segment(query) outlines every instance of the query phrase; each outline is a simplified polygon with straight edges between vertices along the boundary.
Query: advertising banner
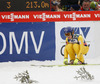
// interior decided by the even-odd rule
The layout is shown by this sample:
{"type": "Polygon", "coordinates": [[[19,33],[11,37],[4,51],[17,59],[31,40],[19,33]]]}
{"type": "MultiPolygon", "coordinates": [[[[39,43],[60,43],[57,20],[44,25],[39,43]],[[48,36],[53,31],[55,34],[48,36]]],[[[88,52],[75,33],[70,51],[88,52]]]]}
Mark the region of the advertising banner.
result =
{"type": "Polygon", "coordinates": [[[20,11],[22,12],[0,12],[0,22],[48,22],[63,21],[99,21],[100,19],[100,11],[86,11],[88,12],[82,11],[83,12],[79,11],[72,11],[58,12],[46,11],[42,12],[44,11],[35,12],[31,11],[25,11],[27,12],[23,11],[25,12],[20,11]]]}
{"type": "Polygon", "coordinates": [[[65,40],[66,38],[64,34],[64,27],[70,27],[74,28],[75,32],[75,34],[81,34],[88,45],[90,45],[89,50],[86,56],[85,57],[86,59],[95,58],[95,56],[99,57],[99,53],[100,47],[99,43],[100,41],[99,35],[100,31],[99,24],[100,26],[100,11],[86,11],[88,12],[82,11],[83,12],[77,11],[69,11],[61,12],[43,11],[36,12],[30,11],[24,11],[16,12],[12,11],[14,12],[0,12],[0,62],[13,61],[22,61],[37,60],[41,61],[50,60],[63,60],[64,58],[64,49],[66,44],[65,40]]]}
{"type": "Polygon", "coordinates": [[[65,40],[66,38],[64,34],[64,27],[70,27],[74,28],[75,32],[75,34],[81,34],[86,42],[88,46],[89,45],[90,45],[89,50],[86,56],[83,56],[87,59],[90,58],[94,58],[96,57],[94,56],[99,57],[99,52],[96,51],[98,51],[100,46],[99,47],[100,38],[98,37],[100,32],[100,27],[99,29],[100,21],[93,22],[93,21],[86,22],[82,21],[84,22],[56,22],[55,25],[56,39],[56,60],[63,60],[64,58],[63,54],[64,56],[64,49],[66,44],[65,40]]]}
{"type": "Polygon", "coordinates": [[[36,22],[38,23],[0,23],[0,62],[9,61],[21,61],[38,60],[42,61],[47,60],[55,60],[55,23],[53,22],[38,22],[40,23],[36,22]]]}

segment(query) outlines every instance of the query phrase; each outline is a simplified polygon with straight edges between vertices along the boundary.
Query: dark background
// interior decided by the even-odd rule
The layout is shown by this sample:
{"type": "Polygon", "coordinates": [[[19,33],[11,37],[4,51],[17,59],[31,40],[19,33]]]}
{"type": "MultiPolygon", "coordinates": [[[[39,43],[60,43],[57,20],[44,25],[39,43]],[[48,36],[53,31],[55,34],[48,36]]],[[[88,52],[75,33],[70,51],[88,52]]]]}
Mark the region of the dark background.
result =
{"type": "MultiPolygon", "coordinates": [[[[49,11],[50,9],[50,0],[0,0],[0,9],[1,13],[3,11],[49,11]],[[37,1],[38,2],[38,6],[40,6],[40,8],[36,7],[38,8],[34,8],[34,4],[35,5],[33,2],[33,8],[26,8],[27,4],[26,3],[27,1],[32,2],[37,1]],[[49,4],[49,7],[43,8],[41,6],[41,2],[43,1],[49,4]],[[7,2],[11,2],[11,8],[9,9],[8,10],[7,5],[8,7],[7,2]]],[[[30,5],[29,4],[29,6],[30,6],[30,5]]]]}

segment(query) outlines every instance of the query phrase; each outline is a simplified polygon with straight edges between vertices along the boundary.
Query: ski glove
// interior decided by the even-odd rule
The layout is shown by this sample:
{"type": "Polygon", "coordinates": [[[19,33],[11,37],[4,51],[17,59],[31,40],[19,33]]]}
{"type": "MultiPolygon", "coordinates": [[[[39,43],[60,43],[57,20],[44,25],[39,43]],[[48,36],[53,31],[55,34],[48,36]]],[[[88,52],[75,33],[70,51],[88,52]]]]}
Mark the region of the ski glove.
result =
{"type": "Polygon", "coordinates": [[[75,59],[74,62],[74,64],[78,64],[79,60],[77,59],[75,59]]]}
{"type": "Polygon", "coordinates": [[[63,62],[66,66],[68,63],[68,59],[66,57],[63,62]]]}

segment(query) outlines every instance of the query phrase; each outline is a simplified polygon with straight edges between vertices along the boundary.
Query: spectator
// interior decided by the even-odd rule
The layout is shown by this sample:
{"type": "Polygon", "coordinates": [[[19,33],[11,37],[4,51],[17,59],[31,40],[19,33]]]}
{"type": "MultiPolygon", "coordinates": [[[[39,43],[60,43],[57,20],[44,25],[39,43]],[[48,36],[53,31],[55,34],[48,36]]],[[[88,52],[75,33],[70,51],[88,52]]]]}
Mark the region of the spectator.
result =
{"type": "Polygon", "coordinates": [[[94,1],[93,0],[90,4],[91,9],[95,10],[99,10],[98,3],[94,1]]]}
{"type": "Polygon", "coordinates": [[[56,11],[64,11],[62,10],[60,5],[57,5],[56,7],[56,11]]]}
{"type": "Polygon", "coordinates": [[[100,9],[100,2],[99,0],[98,5],[99,11],[100,9]]]}
{"type": "Polygon", "coordinates": [[[78,3],[78,5],[82,6],[82,4],[84,0],[79,0],[78,3]]]}
{"type": "Polygon", "coordinates": [[[71,6],[77,4],[78,4],[78,0],[61,0],[60,2],[62,3],[60,4],[64,12],[65,11],[70,11],[72,9],[73,10],[71,6]],[[71,9],[70,10],[70,8],[71,8],[71,9]]]}
{"type": "Polygon", "coordinates": [[[88,0],[84,0],[82,4],[82,6],[80,10],[78,11],[92,11],[94,10],[90,8],[90,1],[88,0]]]}
{"type": "Polygon", "coordinates": [[[60,0],[52,0],[51,3],[51,11],[63,11],[60,7],[60,0]]]}
{"type": "Polygon", "coordinates": [[[58,4],[55,0],[51,0],[51,11],[55,11],[56,9],[57,4],[58,4]]]}
{"type": "Polygon", "coordinates": [[[81,7],[77,4],[73,5],[71,5],[70,10],[71,11],[78,11],[80,8],[81,7]]]}
{"type": "Polygon", "coordinates": [[[95,2],[99,2],[99,0],[94,0],[95,2]]]}

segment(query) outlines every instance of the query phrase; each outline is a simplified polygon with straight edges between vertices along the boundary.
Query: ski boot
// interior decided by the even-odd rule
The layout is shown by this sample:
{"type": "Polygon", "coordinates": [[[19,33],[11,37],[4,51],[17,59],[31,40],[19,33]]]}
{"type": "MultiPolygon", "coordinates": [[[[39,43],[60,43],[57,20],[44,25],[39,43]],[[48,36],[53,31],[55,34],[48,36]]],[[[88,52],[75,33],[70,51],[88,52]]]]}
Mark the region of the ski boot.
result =
{"type": "Polygon", "coordinates": [[[69,65],[72,65],[74,62],[74,60],[70,60],[69,65]]]}

